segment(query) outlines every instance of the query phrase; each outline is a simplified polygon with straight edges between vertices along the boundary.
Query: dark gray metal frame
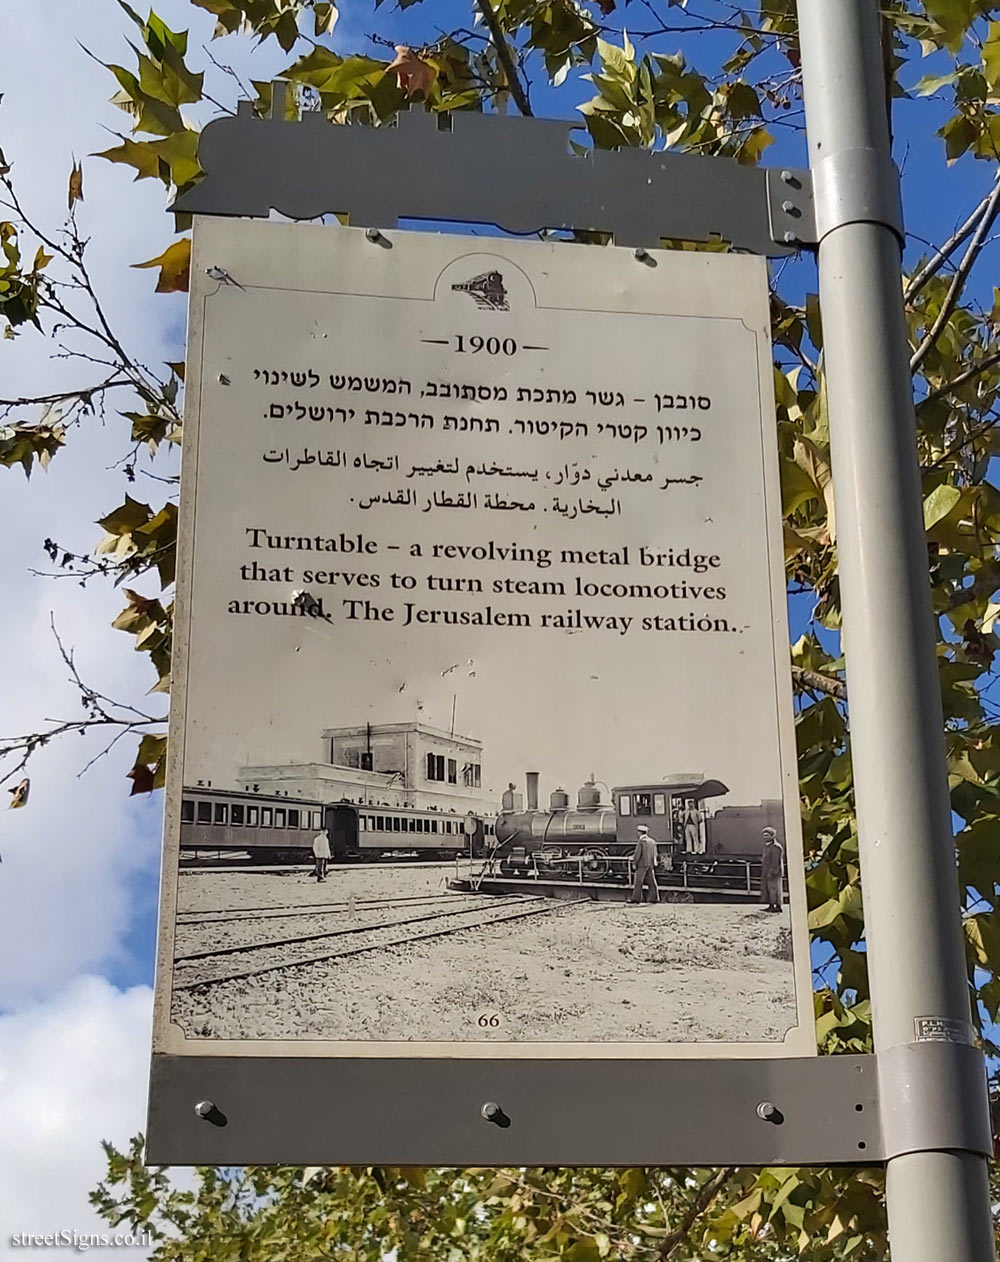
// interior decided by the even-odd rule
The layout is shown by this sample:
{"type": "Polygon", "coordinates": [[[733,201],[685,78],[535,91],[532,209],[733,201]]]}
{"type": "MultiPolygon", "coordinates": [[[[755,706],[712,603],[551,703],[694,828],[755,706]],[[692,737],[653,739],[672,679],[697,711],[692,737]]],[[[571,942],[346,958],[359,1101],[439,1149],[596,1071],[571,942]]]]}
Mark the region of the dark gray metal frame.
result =
{"type": "MultiPolygon", "coordinates": [[[[876,1164],[912,1152],[951,1150],[992,1155],[983,1055],[951,1030],[871,1056],[747,1059],[560,1059],[153,1056],[147,1153],[157,1163],[677,1165],[876,1164]]],[[[272,119],[256,119],[249,110],[207,125],[200,145],[205,178],[175,201],[174,211],[261,218],[273,208],[296,219],[337,212],[370,229],[391,228],[400,218],[491,223],[516,234],[570,228],[609,232],[620,246],[653,247],[670,238],[702,242],[717,236],[739,249],[777,257],[811,244],[845,222],[876,220],[901,233],[898,187],[891,172],[860,178],[873,165],[867,150],[838,156],[817,173],[822,204],[815,213],[810,172],[748,168],[729,160],[637,151],[572,153],[569,123],[457,113],[446,131],[426,112],[403,114],[396,127],[328,126],[319,114],[284,123],[284,86],[275,84],[272,119]]]]}
{"type": "Polygon", "coordinates": [[[244,101],[237,116],[212,121],[203,131],[199,152],[205,178],[174,201],[173,211],[266,218],[271,208],[294,219],[312,219],[326,213],[346,214],[357,227],[391,228],[400,218],[492,224],[512,233],[533,234],[541,230],[581,229],[612,233],[618,245],[657,248],[665,238],[703,242],[717,237],[744,251],[780,257],[817,240],[810,172],[749,167],[727,159],[631,150],[574,153],[570,146],[573,123],[462,112],[438,117],[421,110],[402,113],[395,127],[331,126],[322,113],[305,113],[298,123],[284,121],[284,84],[274,84],[271,119],[258,119],[244,101]]]}

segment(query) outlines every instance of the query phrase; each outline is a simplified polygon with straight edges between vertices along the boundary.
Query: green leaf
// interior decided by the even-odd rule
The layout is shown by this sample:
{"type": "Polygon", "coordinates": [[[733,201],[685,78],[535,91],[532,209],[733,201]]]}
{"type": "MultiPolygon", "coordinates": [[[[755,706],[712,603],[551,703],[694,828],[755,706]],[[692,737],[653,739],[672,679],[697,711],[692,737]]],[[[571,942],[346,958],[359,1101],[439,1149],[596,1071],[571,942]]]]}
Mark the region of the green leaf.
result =
{"type": "Polygon", "coordinates": [[[992,92],[996,95],[1000,90],[1000,21],[993,21],[988,28],[988,36],[983,45],[983,63],[985,76],[992,92]]]}
{"type": "Polygon", "coordinates": [[[948,483],[943,483],[934,489],[924,500],[923,511],[925,529],[929,530],[937,523],[948,515],[962,497],[961,489],[948,483]]]}
{"type": "Polygon", "coordinates": [[[932,95],[941,89],[955,84],[958,76],[956,70],[947,73],[938,75],[926,75],[910,90],[914,94],[922,97],[932,95]]]}
{"type": "Polygon", "coordinates": [[[160,177],[160,161],[153,142],[145,141],[136,142],[124,136],[120,145],[92,155],[101,157],[113,163],[122,163],[132,166],[137,172],[135,180],[160,177]]]}
{"type": "Polygon", "coordinates": [[[314,18],[314,33],[317,38],[323,35],[332,33],[339,16],[336,6],[328,0],[322,0],[313,7],[314,18]]]}
{"type": "Polygon", "coordinates": [[[184,238],[170,245],[160,256],[142,263],[130,265],[136,269],[160,267],[160,273],[156,287],[156,292],[187,292],[189,284],[191,238],[184,238]]]}
{"type": "Polygon", "coordinates": [[[974,17],[973,0],[924,0],[924,6],[928,15],[934,20],[941,29],[944,43],[950,52],[957,52],[961,46],[974,17]]]}
{"type": "Polygon", "coordinates": [[[139,502],[126,495],[124,503],[119,507],[97,522],[108,534],[118,536],[131,533],[132,530],[149,521],[151,514],[150,506],[139,502]]]}

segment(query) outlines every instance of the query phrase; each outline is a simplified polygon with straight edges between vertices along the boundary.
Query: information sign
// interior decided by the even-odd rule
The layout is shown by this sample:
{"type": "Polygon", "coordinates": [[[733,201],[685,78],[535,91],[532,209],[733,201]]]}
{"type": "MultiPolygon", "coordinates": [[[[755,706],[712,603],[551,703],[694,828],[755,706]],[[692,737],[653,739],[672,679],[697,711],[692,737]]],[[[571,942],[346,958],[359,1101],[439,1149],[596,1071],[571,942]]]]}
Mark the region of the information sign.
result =
{"type": "Polygon", "coordinates": [[[240,221],[196,220],[193,257],[170,777],[155,1050],[176,1055],[637,1058],[810,1055],[814,1038],[793,734],[765,261],[755,257],[240,221]]]}

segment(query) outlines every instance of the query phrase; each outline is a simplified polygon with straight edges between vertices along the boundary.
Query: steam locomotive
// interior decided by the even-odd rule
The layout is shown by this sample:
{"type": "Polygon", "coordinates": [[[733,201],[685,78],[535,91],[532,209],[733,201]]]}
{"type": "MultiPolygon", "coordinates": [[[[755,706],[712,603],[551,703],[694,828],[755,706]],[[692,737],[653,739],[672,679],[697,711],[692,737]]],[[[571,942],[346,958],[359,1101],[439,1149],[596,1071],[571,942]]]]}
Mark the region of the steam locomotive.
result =
{"type": "Polygon", "coordinates": [[[538,807],[538,772],[526,772],[526,805],[511,782],[503,796],[501,811],[495,822],[493,856],[503,875],[544,874],[588,880],[628,880],[639,827],[645,825],[657,847],[659,872],[667,884],[715,884],[751,889],[759,876],[762,829],[770,825],[781,839],[784,835],[782,802],[772,799],[753,806],[724,806],[712,812],[707,804],[729,792],[722,781],[692,774],[669,777],[660,782],[612,787],[610,803],[602,800],[602,792],[593,776],[578,790],[576,807],[571,809],[569,796],[561,787],[550,795],[548,810],[538,807]]]}

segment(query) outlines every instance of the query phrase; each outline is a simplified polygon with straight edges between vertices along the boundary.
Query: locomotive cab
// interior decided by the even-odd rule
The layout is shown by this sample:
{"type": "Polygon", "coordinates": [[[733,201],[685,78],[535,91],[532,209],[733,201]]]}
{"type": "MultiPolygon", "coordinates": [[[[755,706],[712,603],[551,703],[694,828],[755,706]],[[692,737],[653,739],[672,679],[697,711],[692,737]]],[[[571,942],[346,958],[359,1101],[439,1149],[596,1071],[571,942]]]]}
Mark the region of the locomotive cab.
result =
{"type": "Polygon", "coordinates": [[[707,800],[728,793],[728,788],[722,781],[689,774],[647,785],[616,786],[612,793],[618,824],[618,841],[635,846],[639,827],[645,825],[656,844],[665,867],[672,866],[674,857],[682,853],[703,855],[709,848],[709,829],[707,800]]]}

